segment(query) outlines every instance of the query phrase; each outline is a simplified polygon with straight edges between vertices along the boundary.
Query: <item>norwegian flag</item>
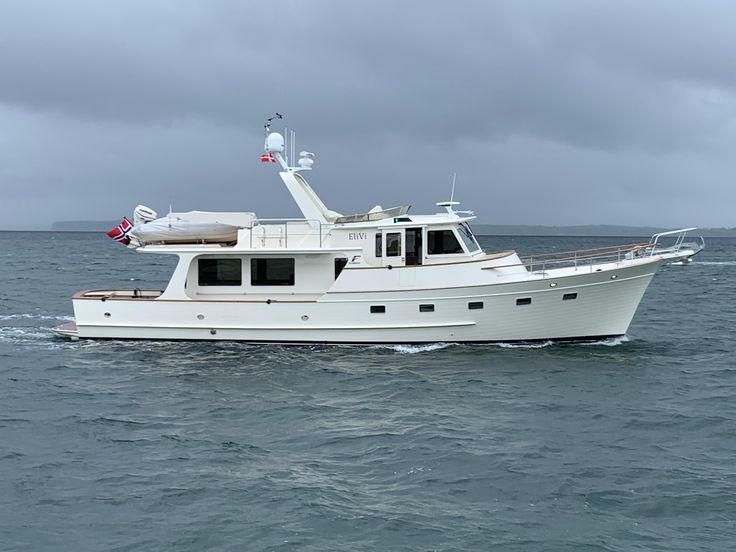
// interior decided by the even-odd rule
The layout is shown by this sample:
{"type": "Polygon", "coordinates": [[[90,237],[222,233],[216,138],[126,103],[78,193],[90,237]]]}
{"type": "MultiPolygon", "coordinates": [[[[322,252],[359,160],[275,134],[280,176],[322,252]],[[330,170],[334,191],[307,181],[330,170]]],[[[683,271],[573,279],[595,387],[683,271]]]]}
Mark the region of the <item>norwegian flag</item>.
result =
{"type": "Polygon", "coordinates": [[[133,227],[131,223],[127,218],[123,218],[123,219],[119,225],[107,233],[106,235],[124,245],[128,245],[130,243],[131,239],[128,234],[132,231],[133,227]]]}
{"type": "Polygon", "coordinates": [[[276,159],[275,158],[270,152],[268,152],[261,155],[260,159],[262,163],[276,163],[276,159]]]}

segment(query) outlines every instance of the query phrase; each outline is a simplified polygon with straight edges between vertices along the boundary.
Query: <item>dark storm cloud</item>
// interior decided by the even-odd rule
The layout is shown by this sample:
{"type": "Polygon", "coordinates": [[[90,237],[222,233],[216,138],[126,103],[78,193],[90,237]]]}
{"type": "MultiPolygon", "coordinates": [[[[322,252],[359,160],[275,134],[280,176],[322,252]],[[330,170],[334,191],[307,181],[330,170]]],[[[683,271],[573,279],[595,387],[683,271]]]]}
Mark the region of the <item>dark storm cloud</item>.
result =
{"type": "Polygon", "coordinates": [[[8,191],[1,215],[14,226],[30,219],[41,226],[46,218],[107,218],[144,199],[159,207],[172,201],[184,208],[234,208],[223,197],[238,197],[238,207],[276,216],[287,213],[272,203],[289,201],[275,177],[254,163],[261,144],[260,124],[275,109],[286,113],[302,144],[321,153],[313,179],[333,208],[351,212],[382,203],[412,202],[425,210],[444,197],[451,172],[459,168],[464,200],[477,206],[482,221],[539,223],[731,224],[724,199],[734,200],[732,151],[736,130],[736,7],[728,2],[370,2],[89,2],[7,2],[0,5],[0,185],[8,191]],[[122,190],[118,199],[89,193],[102,184],[122,190]],[[700,204],[693,205],[692,188],[699,188],[700,204]],[[85,209],[72,199],[85,196],[85,209]]]}

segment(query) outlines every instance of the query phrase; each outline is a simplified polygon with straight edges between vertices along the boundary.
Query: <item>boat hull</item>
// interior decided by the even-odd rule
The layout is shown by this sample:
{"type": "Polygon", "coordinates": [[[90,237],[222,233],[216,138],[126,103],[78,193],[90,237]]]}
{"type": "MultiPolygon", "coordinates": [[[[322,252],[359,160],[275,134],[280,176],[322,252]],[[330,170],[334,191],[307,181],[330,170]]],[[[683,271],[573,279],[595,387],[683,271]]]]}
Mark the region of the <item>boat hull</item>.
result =
{"type": "Polygon", "coordinates": [[[131,298],[74,298],[74,305],[78,338],[184,340],[226,340],[260,343],[357,344],[391,343],[579,341],[625,335],[641,299],[661,261],[656,259],[600,272],[582,271],[559,277],[546,277],[505,283],[432,289],[401,289],[371,293],[359,292],[326,293],[317,300],[171,300],[147,297],[131,298]],[[385,307],[385,312],[370,312],[372,307],[385,307]],[[470,303],[482,303],[482,308],[470,309],[470,303]]]}

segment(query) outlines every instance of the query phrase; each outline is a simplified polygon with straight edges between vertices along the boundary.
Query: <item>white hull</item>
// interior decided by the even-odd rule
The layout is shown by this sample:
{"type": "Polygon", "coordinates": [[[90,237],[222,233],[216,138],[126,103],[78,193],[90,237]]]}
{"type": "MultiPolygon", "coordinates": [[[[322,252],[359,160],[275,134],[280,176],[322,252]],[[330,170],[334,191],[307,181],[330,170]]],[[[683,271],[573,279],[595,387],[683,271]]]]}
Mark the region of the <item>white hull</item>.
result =
{"type": "Polygon", "coordinates": [[[312,301],[267,300],[244,301],[222,300],[186,300],[111,298],[103,301],[98,298],[74,298],[74,306],[77,323],[76,337],[86,338],[188,340],[229,340],[250,342],[371,344],[376,343],[493,342],[596,339],[625,334],[641,299],[661,261],[655,258],[610,270],[587,272],[515,282],[421,290],[327,293],[312,301]],[[370,312],[370,305],[384,305],[387,312],[378,314],[370,312]],[[483,310],[469,310],[467,303],[483,301],[483,310]],[[434,304],[434,312],[419,312],[420,304],[434,304]],[[531,298],[531,304],[517,305],[518,298],[531,298]],[[563,300],[563,295],[577,292],[575,300],[563,300]]]}
{"type": "MultiPolygon", "coordinates": [[[[643,294],[662,260],[682,254],[690,244],[683,242],[689,228],[656,234],[649,242],[569,251],[555,251],[521,257],[514,251],[484,252],[468,225],[475,217],[468,211],[456,211],[456,200],[436,203],[446,211],[427,215],[410,215],[408,207],[385,209],[377,205],[365,213],[346,216],[328,209],[302,174],[312,169],[314,154],[302,150],[295,167],[288,164],[283,135],[268,132],[262,161],[281,165],[280,176],[304,217],[295,219],[260,219],[250,212],[219,213],[192,211],[155,219],[155,211],[140,205],[134,210],[136,225],[129,244],[142,253],[176,255],[179,259],[165,290],[102,290],[79,292],[72,298],[77,324],[58,327],[57,334],[73,338],[193,340],[229,340],[246,342],[363,344],[460,342],[465,343],[564,340],[593,340],[626,334],[643,294]],[[662,240],[675,236],[675,246],[664,247],[662,240]]],[[[109,235],[125,244],[123,224],[109,235]]]]}

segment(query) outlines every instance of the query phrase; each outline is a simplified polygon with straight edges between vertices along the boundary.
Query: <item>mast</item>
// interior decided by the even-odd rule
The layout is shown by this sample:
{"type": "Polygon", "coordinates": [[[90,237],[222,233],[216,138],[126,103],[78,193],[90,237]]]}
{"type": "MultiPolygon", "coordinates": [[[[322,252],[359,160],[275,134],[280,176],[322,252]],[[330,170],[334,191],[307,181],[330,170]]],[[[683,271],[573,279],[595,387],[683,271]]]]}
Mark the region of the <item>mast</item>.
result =
{"type": "Polygon", "coordinates": [[[284,136],[277,132],[270,132],[270,120],[283,117],[277,113],[277,117],[273,117],[265,124],[266,135],[264,148],[268,157],[261,159],[267,162],[271,159],[275,160],[281,167],[280,176],[305,218],[313,226],[332,223],[340,214],[328,209],[303,176],[298,172],[311,170],[314,163],[314,153],[306,151],[301,151],[296,166],[289,166],[288,150],[291,150],[292,160],[295,155],[295,133],[291,130],[289,145],[285,144],[284,136]]]}

